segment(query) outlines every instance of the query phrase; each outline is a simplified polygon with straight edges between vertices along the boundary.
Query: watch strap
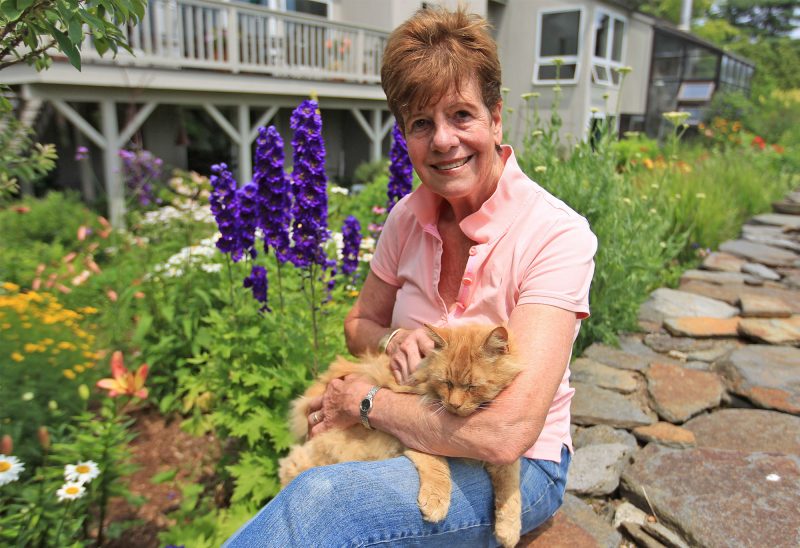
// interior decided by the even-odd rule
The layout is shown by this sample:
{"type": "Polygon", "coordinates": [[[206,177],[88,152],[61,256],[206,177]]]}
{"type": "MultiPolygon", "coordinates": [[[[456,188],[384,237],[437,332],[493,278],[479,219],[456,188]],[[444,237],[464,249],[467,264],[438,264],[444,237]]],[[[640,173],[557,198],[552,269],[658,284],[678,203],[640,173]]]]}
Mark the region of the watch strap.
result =
{"type": "Polygon", "coordinates": [[[361,402],[360,407],[360,419],[363,426],[368,429],[372,429],[372,428],[369,422],[368,416],[372,409],[373,405],[373,400],[376,393],[380,390],[381,386],[373,386],[370,390],[365,397],[361,402]]]}

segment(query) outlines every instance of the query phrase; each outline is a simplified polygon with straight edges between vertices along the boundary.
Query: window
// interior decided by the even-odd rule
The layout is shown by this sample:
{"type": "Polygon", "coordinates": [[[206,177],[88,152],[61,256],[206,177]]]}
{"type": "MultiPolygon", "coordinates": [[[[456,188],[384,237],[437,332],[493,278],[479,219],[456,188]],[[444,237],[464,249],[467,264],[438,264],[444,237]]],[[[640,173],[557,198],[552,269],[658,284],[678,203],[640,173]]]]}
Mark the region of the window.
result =
{"type": "Polygon", "coordinates": [[[679,88],[678,97],[678,101],[697,102],[706,102],[711,100],[715,86],[714,82],[683,82],[679,88]]]}
{"type": "Polygon", "coordinates": [[[556,80],[562,83],[576,83],[579,73],[579,59],[582,13],[581,8],[564,11],[545,11],[539,13],[538,24],[538,47],[533,80],[535,84],[550,83],[556,80]],[[557,60],[561,60],[561,65],[557,65],[557,60]]]}
{"type": "Polygon", "coordinates": [[[286,10],[324,17],[329,17],[329,2],[326,0],[284,0],[286,4],[286,10]]]}
{"type": "Polygon", "coordinates": [[[616,69],[623,67],[623,56],[626,21],[620,16],[598,10],[594,20],[594,45],[592,63],[592,78],[595,83],[607,85],[618,85],[620,81],[620,74],[616,69]]]}

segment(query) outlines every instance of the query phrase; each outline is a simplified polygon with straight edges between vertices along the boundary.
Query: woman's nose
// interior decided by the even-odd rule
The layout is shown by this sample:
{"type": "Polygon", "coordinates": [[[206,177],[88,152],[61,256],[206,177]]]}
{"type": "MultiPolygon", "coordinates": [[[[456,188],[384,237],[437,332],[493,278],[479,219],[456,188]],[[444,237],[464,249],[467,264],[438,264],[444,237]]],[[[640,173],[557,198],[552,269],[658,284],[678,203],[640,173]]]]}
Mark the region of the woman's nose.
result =
{"type": "Polygon", "coordinates": [[[458,139],[454,128],[449,124],[446,123],[436,124],[436,125],[433,137],[432,146],[434,150],[444,152],[458,145],[458,139]]]}

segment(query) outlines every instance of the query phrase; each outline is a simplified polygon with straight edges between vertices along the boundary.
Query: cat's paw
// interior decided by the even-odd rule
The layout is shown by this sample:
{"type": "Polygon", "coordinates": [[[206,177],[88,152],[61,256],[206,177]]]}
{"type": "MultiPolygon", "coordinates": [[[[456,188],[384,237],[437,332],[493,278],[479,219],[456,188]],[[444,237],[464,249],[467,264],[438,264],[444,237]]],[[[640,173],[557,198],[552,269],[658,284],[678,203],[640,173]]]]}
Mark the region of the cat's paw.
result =
{"type": "Polygon", "coordinates": [[[431,522],[438,522],[443,520],[446,516],[449,510],[450,500],[450,493],[441,490],[429,488],[423,485],[418,495],[418,505],[424,519],[431,522]]]}
{"type": "Polygon", "coordinates": [[[509,520],[500,520],[495,523],[495,536],[504,548],[513,548],[519,542],[521,529],[521,524],[519,520],[509,520]]]}

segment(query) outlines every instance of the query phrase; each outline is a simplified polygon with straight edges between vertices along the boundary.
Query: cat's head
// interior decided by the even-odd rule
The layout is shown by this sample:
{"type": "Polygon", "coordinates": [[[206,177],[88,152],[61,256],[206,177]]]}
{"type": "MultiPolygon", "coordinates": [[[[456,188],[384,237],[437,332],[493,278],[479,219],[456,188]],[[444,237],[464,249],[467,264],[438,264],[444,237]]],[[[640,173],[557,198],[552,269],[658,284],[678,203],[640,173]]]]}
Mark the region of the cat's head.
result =
{"type": "Polygon", "coordinates": [[[429,400],[440,402],[447,411],[462,416],[468,415],[492,401],[514,378],[521,369],[510,353],[508,332],[504,326],[487,326],[471,325],[454,328],[441,328],[425,325],[434,343],[434,351],[426,357],[425,364],[414,374],[418,386],[425,389],[425,395],[429,400]]]}

